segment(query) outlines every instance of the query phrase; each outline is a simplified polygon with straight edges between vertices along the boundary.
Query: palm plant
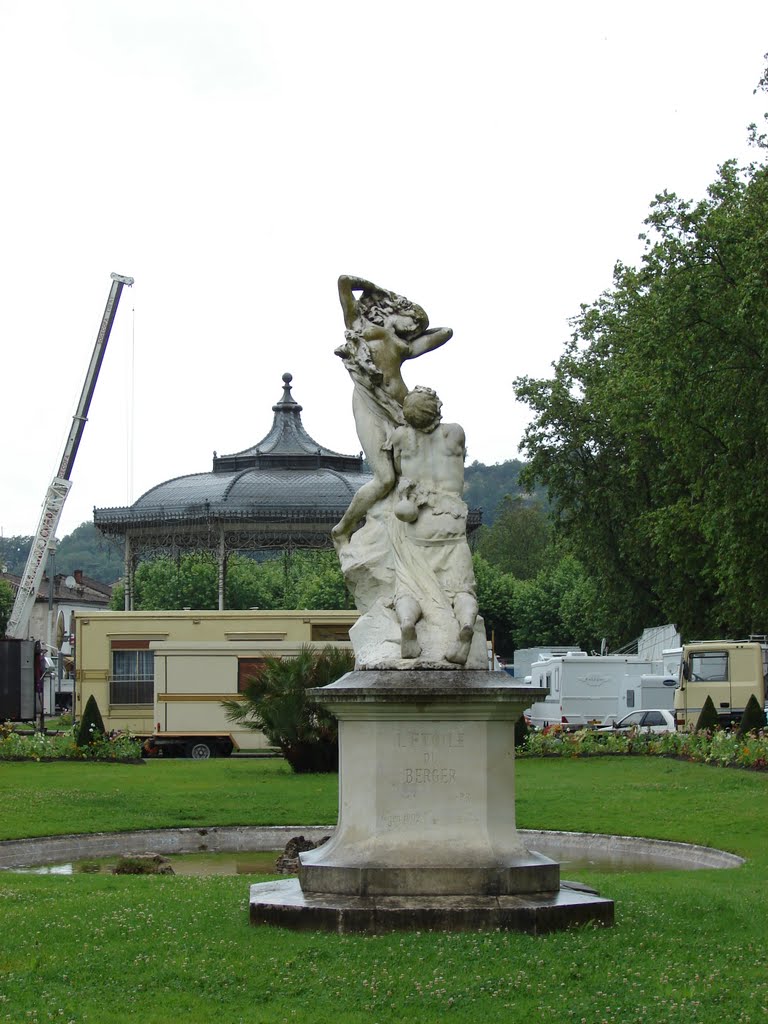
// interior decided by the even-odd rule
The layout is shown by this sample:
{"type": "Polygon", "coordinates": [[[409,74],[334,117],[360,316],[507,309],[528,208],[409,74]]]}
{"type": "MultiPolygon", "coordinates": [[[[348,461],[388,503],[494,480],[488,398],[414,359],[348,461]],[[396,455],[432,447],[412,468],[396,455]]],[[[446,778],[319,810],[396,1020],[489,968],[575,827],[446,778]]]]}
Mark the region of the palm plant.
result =
{"type": "Polygon", "coordinates": [[[298,655],[281,658],[268,657],[247,683],[243,699],[223,702],[227,719],[247,728],[262,731],[272,746],[278,747],[295,772],[330,772],[338,770],[338,739],[336,719],[307,694],[308,690],[331,684],[354,667],[354,657],[351,651],[328,645],[321,652],[304,645],[298,655]]]}

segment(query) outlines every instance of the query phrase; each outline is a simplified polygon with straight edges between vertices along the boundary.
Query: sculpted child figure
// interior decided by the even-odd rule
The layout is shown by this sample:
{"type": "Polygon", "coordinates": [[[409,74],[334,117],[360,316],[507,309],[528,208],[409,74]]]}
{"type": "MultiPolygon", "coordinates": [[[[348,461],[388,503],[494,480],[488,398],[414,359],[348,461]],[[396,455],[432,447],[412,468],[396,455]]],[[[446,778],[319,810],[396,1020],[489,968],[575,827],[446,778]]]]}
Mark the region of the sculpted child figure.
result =
{"type": "Polygon", "coordinates": [[[415,628],[425,611],[424,603],[450,604],[456,628],[454,635],[445,637],[444,658],[453,664],[464,665],[468,657],[478,611],[471,554],[466,537],[467,507],[462,498],[464,480],[465,436],[460,425],[441,423],[441,401],[432,389],[417,386],[403,401],[404,425],[397,427],[390,438],[396,477],[396,492],[393,510],[399,526],[394,528],[396,584],[394,606],[401,628],[401,657],[414,660],[422,653],[415,628]]]}
{"type": "Polygon", "coordinates": [[[336,350],[354,381],[353,410],[358,435],[374,478],[358,490],[344,515],[332,532],[337,549],[347,543],[353,530],[375,503],[391,492],[395,479],[391,454],[385,448],[392,430],[403,422],[402,403],[408,391],[401,373],[402,364],[442,345],[453,336],[450,328],[429,329],[429,320],[424,310],[404,297],[385,290],[362,278],[342,275],[337,283],[346,328],[345,343],[336,350]]]}

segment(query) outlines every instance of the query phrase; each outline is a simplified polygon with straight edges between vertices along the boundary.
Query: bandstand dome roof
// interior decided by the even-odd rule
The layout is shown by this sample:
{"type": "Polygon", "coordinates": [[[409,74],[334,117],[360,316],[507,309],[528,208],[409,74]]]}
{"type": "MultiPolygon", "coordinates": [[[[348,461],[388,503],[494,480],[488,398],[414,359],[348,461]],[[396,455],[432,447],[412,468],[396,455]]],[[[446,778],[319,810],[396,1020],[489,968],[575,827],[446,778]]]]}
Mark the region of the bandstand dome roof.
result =
{"type": "Polygon", "coordinates": [[[312,524],[329,538],[330,527],[340,519],[357,489],[372,478],[364,467],[363,455],[344,455],[331,450],[316,442],[304,429],[301,418],[302,408],[291,395],[292,374],[284,373],[282,397],[272,408],[274,414],[271,429],[256,445],[229,455],[213,454],[212,471],[173,478],[154,486],[129,507],[94,509],[94,523],[103,533],[135,536],[159,531],[219,525],[242,531],[250,524],[285,528],[281,533],[290,532],[290,524],[312,524]]]}

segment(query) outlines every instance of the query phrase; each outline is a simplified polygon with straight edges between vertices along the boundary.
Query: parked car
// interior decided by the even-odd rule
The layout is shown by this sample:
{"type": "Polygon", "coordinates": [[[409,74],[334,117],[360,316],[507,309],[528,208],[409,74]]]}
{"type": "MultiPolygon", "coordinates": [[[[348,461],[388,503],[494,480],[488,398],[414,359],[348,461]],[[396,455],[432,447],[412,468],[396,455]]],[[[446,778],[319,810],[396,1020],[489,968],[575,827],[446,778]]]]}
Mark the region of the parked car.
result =
{"type": "Polygon", "coordinates": [[[627,732],[633,728],[645,733],[661,733],[676,732],[674,712],[664,709],[648,709],[635,711],[630,713],[612,725],[603,725],[596,731],[603,732],[627,732]]]}

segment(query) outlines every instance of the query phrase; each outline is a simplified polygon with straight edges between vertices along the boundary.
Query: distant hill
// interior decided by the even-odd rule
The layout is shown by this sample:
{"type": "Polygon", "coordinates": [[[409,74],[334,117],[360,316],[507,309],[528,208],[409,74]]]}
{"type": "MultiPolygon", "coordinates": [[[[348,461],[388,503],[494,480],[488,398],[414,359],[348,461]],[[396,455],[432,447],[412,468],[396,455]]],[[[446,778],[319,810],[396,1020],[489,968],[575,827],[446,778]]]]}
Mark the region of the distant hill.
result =
{"type": "Polygon", "coordinates": [[[97,530],[91,521],[83,523],[60,542],[56,554],[56,572],[71,573],[76,569],[81,569],[87,576],[105,583],[113,583],[124,574],[124,557],[122,544],[106,537],[97,530]]]}
{"type": "MultiPolygon", "coordinates": [[[[77,568],[93,579],[106,583],[113,583],[123,575],[123,557],[121,547],[100,534],[92,522],[85,522],[56,544],[55,569],[57,573],[72,574],[77,568]]],[[[0,566],[5,566],[8,572],[19,575],[23,572],[33,538],[29,536],[0,537],[0,566]]]]}
{"type": "MultiPolygon", "coordinates": [[[[520,460],[514,459],[491,465],[485,465],[476,461],[465,468],[465,490],[464,499],[470,508],[481,508],[483,525],[488,526],[492,525],[504,497],[508,495],[525,497],[528,493],[518,483],[519,474],[526,464],[520,460]]],[[[539,503],[546,504],[546,496],[543,491],[537,491],[534,496],[539,503]]]]}

